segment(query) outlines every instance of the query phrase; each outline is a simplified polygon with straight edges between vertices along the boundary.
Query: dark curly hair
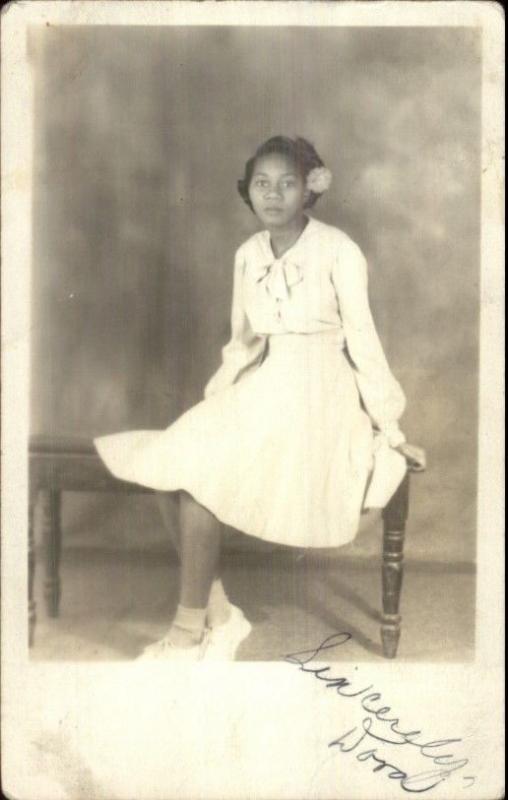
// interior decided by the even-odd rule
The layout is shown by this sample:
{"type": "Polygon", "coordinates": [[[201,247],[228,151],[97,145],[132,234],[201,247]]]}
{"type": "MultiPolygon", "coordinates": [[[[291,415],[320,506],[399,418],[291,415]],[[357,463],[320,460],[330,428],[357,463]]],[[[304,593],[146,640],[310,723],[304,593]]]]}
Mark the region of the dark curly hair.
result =
{"type": "MultiPolygon", "coordinates": [[[[305,180],[310,171],[317,167],[323,167],[324,163],[311,143],[302,137],[291,138],[279,135],[272,137],[266,141],[258,148],[253,156],[246,162],[244,176],[237,183],[238,190],[242,198],[252,211],[254,210],[249,197],[249,188],[256,162],[259,158],[274,154],[282,155],[292,161],[297,169],[305,180]]],[[[320,195],[311,191],[309,198],[305,204],[305,208],[310,208],[315,204],[320,195]]]]}

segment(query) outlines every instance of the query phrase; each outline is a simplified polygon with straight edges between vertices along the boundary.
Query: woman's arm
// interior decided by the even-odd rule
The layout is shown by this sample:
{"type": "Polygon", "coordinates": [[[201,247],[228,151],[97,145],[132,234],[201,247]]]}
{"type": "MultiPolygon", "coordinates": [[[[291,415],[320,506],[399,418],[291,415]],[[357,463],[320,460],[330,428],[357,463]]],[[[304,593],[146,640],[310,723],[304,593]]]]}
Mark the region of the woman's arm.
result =
{"type": "Polygon", "coordinates": [[[245,311],[243,297],[243,275],[245,266],[240,247],[235,256],[231,318],[231,336],[229,341],[222,349],[222,364],[206,385],[204,391],[205,399],[221,391],[239,380],[249,368],[261,361],[266,345],[266,337],[254,333],[245,311]]]}
{"type": "Polygon", "coordinates": [[[359,247],[349,239],[340,246],[334,265],[332,278],[336,290],[348,351],[354,366],[358,388],[367,411],[381,432],[386,436],[391,447],[398,447],[407,440],[399,427],[398,422],[405,408],[406,400],[401,387],[392,374],[388,364],[372,318],[368,297],[368,286],[367,263],[359,247]]]}

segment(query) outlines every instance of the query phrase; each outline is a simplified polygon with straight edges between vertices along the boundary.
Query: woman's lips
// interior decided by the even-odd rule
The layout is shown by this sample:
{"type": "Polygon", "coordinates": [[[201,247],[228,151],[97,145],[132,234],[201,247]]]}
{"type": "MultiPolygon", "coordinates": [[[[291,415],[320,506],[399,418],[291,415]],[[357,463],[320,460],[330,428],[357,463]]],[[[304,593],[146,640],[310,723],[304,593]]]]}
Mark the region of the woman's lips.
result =
{"type": "Polygon", "coordinates": [[[272,207],[268,207],[264,209],[265,211],[265,213],[282,213],[283,209],[282,208],[272,207]]]}

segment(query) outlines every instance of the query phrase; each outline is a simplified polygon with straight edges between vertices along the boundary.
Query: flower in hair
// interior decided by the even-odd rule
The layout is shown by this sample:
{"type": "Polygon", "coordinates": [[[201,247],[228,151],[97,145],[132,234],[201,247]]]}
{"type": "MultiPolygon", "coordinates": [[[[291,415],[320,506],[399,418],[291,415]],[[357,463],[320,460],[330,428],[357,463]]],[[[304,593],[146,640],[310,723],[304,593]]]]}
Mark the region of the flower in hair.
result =
{"type": "Polygon", "coordinates": [[[306,181],[306,188],[316,194],[321,194],[328,190],[331,184],[332,178],[332,173],[327,167],[316,167],[308,173],[306,181]]]}

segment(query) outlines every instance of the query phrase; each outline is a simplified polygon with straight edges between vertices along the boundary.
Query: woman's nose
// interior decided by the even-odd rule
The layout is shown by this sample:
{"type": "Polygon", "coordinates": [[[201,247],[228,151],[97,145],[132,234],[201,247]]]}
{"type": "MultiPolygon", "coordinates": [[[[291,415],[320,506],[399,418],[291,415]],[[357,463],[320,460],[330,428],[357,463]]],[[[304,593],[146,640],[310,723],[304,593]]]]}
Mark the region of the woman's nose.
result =
{"type": "Polygon", "coordinates": [[[268,188],[265,194],[267,198],[275,197],[280,198],[282,194],[280,188],[277,186],[273,186],[268,188]]]}

